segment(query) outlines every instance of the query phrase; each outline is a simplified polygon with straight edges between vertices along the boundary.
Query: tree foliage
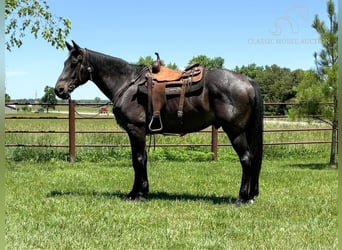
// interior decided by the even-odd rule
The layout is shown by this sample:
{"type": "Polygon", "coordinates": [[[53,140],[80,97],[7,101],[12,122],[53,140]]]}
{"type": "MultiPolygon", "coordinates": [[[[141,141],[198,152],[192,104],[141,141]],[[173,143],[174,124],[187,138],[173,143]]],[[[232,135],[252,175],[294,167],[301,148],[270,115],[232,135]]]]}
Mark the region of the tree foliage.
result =
{"type": "Polygon", "coordinates": [[[99,97],[95,97],[94,100],[95,103],[100,103],[101,102],[101,98],[99,97]]]}
{"type": "Polygon", "coordinates": [[[13,47],[20,47],[23,43],[23,39],[27,33],[31,33],[36,38],[40,37],[49,42],[50,44],[58,49],[65,47],[65,39],[69,33],[71,28],[71,23],[69,19],[55,16],[50,12],[50,9],[46,2],[42,0],[5,0],[5,21],[6,25],[5,29],[6,41],[6,47],[10,52],[13,47]]]}
{"type": "Polygon", "coordinates": [[[166,65],[167,67],[175,70],[179,70],[179,69],[176,63],[170,63],[172,62],[169,63],[166,65]]]}
{"type": "Polygon", "coordinates": [[[222,57],[218,57],[210,58],[204,55],[199,55],[197,56],[196,56],[191,59],[188,64],[190,65],[196,63],[198,63],[203,66],[207,69],[210,70],[214,69],[223,68],[224,60],[222,57]]]}
{"type": "Polygon", "coordinates": [[[145,57],[140,57],[137,63],[137,64],[142,65],[151,66],[154,60],[152,57],[153,56],[147,56],[145,57]]]}
{"type": "MultiPolygon", "coordinates": [[[[251,64],[247,66],[236,67],[234,71],[244,74],[251,78],[255,80],[259,83],[265,102],[272,103],[283,103],[287,102],[292,101],[296,94],[296,90],[293,88],[302,80],[304,75],[304,71],[299,69],[292,71],[287,68],[283,68],[277,65],[265,66],[258,66],[255,64],[251,64]]],[[[278,105],[276,106],[265,106],[265,112],[275,114],[287,114],[287,109],[286,105],[278,105]]]]}
{"type": "Polygon", "coordinates": [[[318,33],[320,35],[320,39],[323,47],[319,54],[316,52],[314,55],[318,73],[322,78],[327,74],[327,70],[337,64],[338,52],[337,48],[338,42],[338,35],[337,37],[338,27],[337,16],[335,10],[335,6],[332,0],[328,0],[327,3],[327,9],[329,24],[327,25],[320,19],[318,15],[315,16],[312,26],[318,33]]]}
{"type": "Polygon", "coordinates": [[[328,106],[320,105],[320,101],[321,102],[325,100],[325,96],[322,90],[322,82],[319,77],[317,73],[312,70],[304,72],[304,77],[298,86],[294,87],[297,93],[296,100],[302,100],[298,103],[301,105],[295,107],[290,110],[290,117],[301,117],[305,115],[314,116],[319,116],[323,114],[326,116],[331,116],[331,108],[328,106]]]}
{"type": "Polygon", "coordinates": [[[43,107],[47,109],[47,113],[50,107],[51,108],[55,109],[55,105],[57,104],[57,100],[54,89],[53,87],[46,86],[44,89],[45,94],[44,95],[41,99],[41,102],[44,103],[43,107]]]}
{"type": "Polygon", "coordinates": [[[304,78],[295,89],[297,93],[296,98],[297,103],[298,102],[302,104],[298,107],[293,107],[290,113],[292,118],[301,117],[308,115],[313,115],[318,119],[323,120],[331,125],[335,122],[337,122],[337,73],[338,69],[337,60],[338,57],[337,50],[338,39],[337,34],[338,29],[337,18],[335,11],[335,7],[333,2],[330,0],[327,3],[327,8],[329,24],[327,26],[316,14],[312,26],[318,33],[323,46],[319,53],[315,52],[314,54],[314,58],[316,66],[316,72],[311,71],[306,74],[304,78]],[[336,102],[336,106],[325,108],[318,108],[319,102],[336,102]]]}
{"type": "Polygon", "coordinates": [[[294,117],[300,117],[308,115],[315,115],[314,117],[323,121],[331,125],[332,129],[332,136],[330,158],[330,165],[336,165],[335,158],[337,142],[337,132],[338,122],[337,115],[338,111],[337,96],[337,78],[338,66],[337,62],[338,56],[338,25],[334,2],[331,0],[327,0],[327,11],[329,23],[327,24],[316,15],[312,24],[312,27],[318,32],[323,47],[319,53],[314,53],[314,57],[316,65],[316,72],[312,72],[301,82],[297,88],[297,93],[296,100],[301,103],[301,107],[293,107],[293,109],[290,113],[294,117]],[[326,108],[320,108],[317,106],[319,102],[327,102],[325,101],[333,102],[332,107],[326,108]]]}
{"type": "Polygon", "coordinates": [[[10,102],[11,101],[11,97],[6,93],[5,94],[5,103],[10,102]]]}
{"type": "MultiPolygon", "coordinates": [[[[221,57],[210,58],[204,55],[194,56],[191,60],[190,59],[188,65],[195,64],[193,63],[198,63],[206,68],[210,70],[211,69],[223,68],[224,61],[225,60],[221,57]]],[[[143,57],[140,57],[136,64],[151,66],[154,60],[151,56],[147,56],[143,57]]],[[[179,69],[176,63],[172,63],[170,62],[165,66],[172,69],[179,70],[179,69]]],[[[162,65],[165,65],[165,61],[161,60],[162,65]]]]}
{"type": "MultiPolygon", "coordinates": [[[[151,66],[153,62],[156,59],[154,59],[150,56],[146,56],[144,57],[140,57],[137,63],[138,64],[142,65],[151,66]]],[[[178,70],[178,68],[177,64],[173,63],[168,63],[166,66],[166,67],[171,68],[177,70],[178,70]]],[[[164,65],[166,64],[164,62],[161,58],[161,64],[164,65]]]]}

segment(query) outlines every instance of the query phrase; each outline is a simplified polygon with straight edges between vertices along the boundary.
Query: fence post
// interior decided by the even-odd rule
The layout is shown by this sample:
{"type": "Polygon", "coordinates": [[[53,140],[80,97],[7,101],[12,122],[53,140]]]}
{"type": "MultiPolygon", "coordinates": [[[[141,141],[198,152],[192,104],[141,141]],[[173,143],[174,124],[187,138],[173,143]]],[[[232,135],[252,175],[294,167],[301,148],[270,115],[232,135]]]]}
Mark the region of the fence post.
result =
{"type": "Polygon", "coordinates": [[[212,160],[215,161],[217,160],[218,142],[218,130],[213,126],[212,125],[211,140],[211,148],[212,156],[212,160]]]}
{"type": "Polygon", "coordinates": [[[74,162],[76,157],[75,142],[75,101],[69,99],[69,150],[70,162],[74,162]]]}

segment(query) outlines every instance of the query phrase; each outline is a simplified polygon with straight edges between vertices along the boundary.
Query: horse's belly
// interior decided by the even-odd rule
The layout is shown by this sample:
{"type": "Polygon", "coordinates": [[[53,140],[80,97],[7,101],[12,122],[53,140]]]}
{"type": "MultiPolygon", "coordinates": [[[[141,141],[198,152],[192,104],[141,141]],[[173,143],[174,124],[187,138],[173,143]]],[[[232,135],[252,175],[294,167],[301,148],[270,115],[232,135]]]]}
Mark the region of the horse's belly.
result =
{"type": "Polygon", "coordinates": [[[197,96],[188,97],[184,99],[183,109],[180,106],[180,101],[179,97],[171,98],[167,100],[166,104],[161,111],[161,117],[163,124],[163,133],[176,133],[183,134],[187,133],[196,132],[206,128],[214,123],[214,112],[210,108],[208,100],[206,90],[201,95],[197,96]]]}
{"type": "Polygon", "coordinates": [[[186,112],[180,117],[178,117],[177,113],[161,113],[161,117],[163,125],[163,133],[176,133],[183,134],[187,133],[196,132],[206,128],[214,123],[214,114],[211,112],[202,113],[194,112],[186,112]]]}

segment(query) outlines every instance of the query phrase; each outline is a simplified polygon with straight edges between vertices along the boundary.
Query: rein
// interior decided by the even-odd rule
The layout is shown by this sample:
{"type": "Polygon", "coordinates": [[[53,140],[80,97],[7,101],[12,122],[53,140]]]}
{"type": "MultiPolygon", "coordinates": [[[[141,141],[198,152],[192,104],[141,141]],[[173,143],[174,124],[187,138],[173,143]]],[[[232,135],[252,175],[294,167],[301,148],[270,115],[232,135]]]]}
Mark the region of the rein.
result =
{"type": "Polygon", "coordinates": [[[147,71],[150,71],[150,67],[146,66],[137,74],[137,75],[129,84],[125,86],[120,89],[118,94],[113,102],[113,106],[116,107],[117,102],[119,101],[124,94],[131,86],[135,85],[142,76],[144,76],[147,71]]]}

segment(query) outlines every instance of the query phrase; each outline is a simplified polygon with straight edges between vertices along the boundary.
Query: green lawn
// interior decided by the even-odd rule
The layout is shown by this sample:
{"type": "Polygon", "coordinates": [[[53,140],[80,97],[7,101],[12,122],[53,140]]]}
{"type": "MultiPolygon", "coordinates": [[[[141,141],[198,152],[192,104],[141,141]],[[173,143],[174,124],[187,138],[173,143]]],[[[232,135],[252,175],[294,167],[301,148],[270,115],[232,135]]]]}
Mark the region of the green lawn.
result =
{"type": "Polygon", "coordinates": [[[278,159],[265,157],[260,180],[260,196],[256,199],[254,204],[236,207],[234,203],[240,185],[241,169],[238,160],[210,162],[153,161],[149,163],[150,196],[147,202],[133,202],[125,199],[125,195],[130,191],[133,179],[133,171],[129,160],[125,159],[93,163],[88,161],[83,161],[72,164],[59,160],[38,162],[24,161],[18,162],[7,160],[6,165],[6,241],[7,249],[337,249],[337,170],[329,168],[326,164],[329,159],[307,154],[307,155],[278,159]]]}

